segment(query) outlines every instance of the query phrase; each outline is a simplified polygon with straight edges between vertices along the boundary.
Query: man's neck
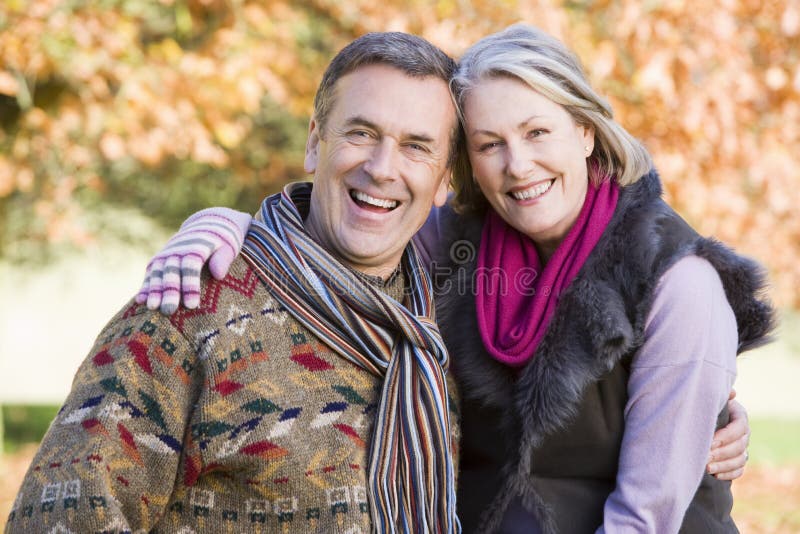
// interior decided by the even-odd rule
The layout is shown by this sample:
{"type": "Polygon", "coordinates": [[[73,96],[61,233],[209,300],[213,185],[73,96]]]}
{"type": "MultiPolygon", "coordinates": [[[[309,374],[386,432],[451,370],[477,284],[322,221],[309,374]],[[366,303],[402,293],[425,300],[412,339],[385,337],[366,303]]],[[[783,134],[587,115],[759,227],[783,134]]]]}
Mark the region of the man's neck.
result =
{"type": "Polygon", "coordinates": [[[374,274],[348,266],[349,269],[360,278],[371,285],[378,287],[390,286],[401,272],[401,266],[397,265],[396,267],[387,273],[383,272],[379,274],[374,274]]]}
{"type": "Polygon", "coordinates": [[[301,213],[305,229],[314,241],[340,262],[372,285],[388,285],[401,269],[400,263],[390,267],[382,266],[373,266],[357,265],[342,258],[331,250],[326,241],[317,229],[310,214],[305,214],[301,213]]]}

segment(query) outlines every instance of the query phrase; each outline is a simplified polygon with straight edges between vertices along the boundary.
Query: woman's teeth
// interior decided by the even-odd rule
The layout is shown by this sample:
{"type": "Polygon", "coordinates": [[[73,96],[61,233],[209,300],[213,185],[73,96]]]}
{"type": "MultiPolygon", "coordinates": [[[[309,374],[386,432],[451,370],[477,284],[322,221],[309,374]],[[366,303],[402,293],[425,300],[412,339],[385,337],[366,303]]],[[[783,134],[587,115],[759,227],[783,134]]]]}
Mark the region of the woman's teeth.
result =
{"type": "Polygon", "coordinates": [[[389,209],[393,209],[398,205],[397,201],[384,199],[379,199],[371,196],[363,192],[359,191],[351,191],[351,197],[361,202],[374,206],[389,209]]]}
{"type": "Polygon", "coordinates": [[[510,195],[517,200],[525,200],[535,198],[547,192],[554,183],[554,179],[523,190],[509,192],[510,195]]]}

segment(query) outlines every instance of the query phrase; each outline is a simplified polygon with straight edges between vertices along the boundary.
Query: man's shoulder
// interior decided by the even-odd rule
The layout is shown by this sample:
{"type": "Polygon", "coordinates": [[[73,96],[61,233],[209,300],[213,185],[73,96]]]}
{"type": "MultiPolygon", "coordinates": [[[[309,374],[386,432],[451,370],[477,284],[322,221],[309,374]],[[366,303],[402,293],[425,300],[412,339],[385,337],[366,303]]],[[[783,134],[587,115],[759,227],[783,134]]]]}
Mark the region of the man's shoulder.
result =
{"type": "Polygon", "coordinates": [[[266,290],[250,265],[240,255],[232,263],[227,275],[221,280],[214,279],[205,268],[201,275],[201,296],[199,305],[191,310],[181,305],[172,315],[166,315],[157,310],[149,310],[145,304],[139,304],[132,298],[109,320],[100,335],[102,336],[109,331],[123,330],[134,324],[148,323],[162,324],[169,323],[171,328],[184,335],[193,334],[192,329],[224,319],[221,313],[227,313],[232,305],[242,310],[257,307],[259,303],[264,301],[264,296],[256,297],[257,292],[266,290]]]}
{"type": "Polygon", "coordinates": [[[284,309],[276,301],[251,265],[240,254],[232,263],[226,276],[220,280],[214,279],[205,268],[201,274],[200,301],[196,308],[190,309],[181,306],[168,318],[173,326],[185,336],[192,339],[206,331],[225,330],[233,322],[244,319],[254,319],[275,309],[284,309]]]}
{"type": "Polygon", "coordinates": [[[204,269],[201,275],[201,292],[200,307],[207,306],[214,306],[219,293],[231,293],[231,297],[235,295],[244,301],[250,301],[263,285],[255,271],[241,253],[232,262],[226,276],[220,280],[215,279],[208,270],[204,269]]]}

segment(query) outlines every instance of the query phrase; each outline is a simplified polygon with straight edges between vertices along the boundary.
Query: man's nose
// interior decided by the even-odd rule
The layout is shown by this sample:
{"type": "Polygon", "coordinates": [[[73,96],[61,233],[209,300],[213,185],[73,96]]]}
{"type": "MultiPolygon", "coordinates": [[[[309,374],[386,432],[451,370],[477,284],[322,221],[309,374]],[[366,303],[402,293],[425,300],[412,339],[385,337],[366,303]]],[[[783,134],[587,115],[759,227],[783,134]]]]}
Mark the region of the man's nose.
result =
{"type": "Polygon", "coordinates": [[[376,181],[381,181],[394,180],[398,174],[397,148],[391,140],[384,139],[374,146],[369,158],[364,166],[364,170],[376,181]]]}

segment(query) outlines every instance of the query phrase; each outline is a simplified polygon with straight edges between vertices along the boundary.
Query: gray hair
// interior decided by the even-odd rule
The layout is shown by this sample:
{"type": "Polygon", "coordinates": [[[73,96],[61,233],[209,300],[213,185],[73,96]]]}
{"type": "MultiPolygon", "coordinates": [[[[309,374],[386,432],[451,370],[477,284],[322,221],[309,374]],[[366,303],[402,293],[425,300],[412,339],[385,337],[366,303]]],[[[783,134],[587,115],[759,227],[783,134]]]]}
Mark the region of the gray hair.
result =
{"type": "MultiPolygon", "coordinates": [[[[634,183],[651,169],[652,163],[650,156],[642,144],[614,120],[611,106],[596,93],[589,83],[578,59],[561,41],[534,27],[523,24],[515,24],[502,31],[483,38],[467,50],[461,59],[457,70],[450,82],[451,91],[462,122],[464,101],[469,90],[484,79],[504,76],[520,80],[555,103],[563,106],[577,124],[595,129],[595,147],[587,161],[589,177],[596,185],[608,177],[613,177],[619,185],[624,186],[634,183]]],[[[454,202],[460,211],[482,211],[487,202],[472,178],[471,168],[462,150],[454,167],[453,185],[456,191],[454,202]]]]}
{"type": "MultiPolygon", "coordinates": [[[[456,62],[442,50],[420,37],[400,32],[375,32],[366,34],[354,40],[340,51],[327,67],[316,93],[314,103],[314,115],[323,136],[327,118],[335,103],[335,85],[340,78],[360,67],[377,64],[383,64],[397,69],[410,77],[423,78],[433,76],[448,84],[456,69],[456,62]]],[[[461,131],[458,121],[456,120],[451,133],[448,166],[453,163],[461,131]]]]}

